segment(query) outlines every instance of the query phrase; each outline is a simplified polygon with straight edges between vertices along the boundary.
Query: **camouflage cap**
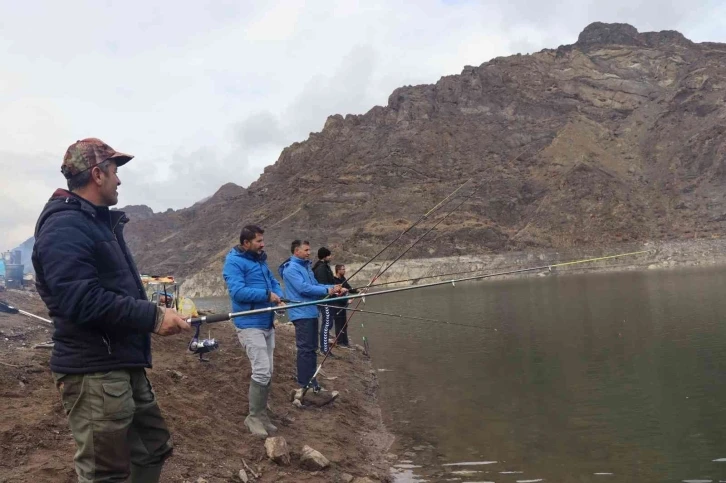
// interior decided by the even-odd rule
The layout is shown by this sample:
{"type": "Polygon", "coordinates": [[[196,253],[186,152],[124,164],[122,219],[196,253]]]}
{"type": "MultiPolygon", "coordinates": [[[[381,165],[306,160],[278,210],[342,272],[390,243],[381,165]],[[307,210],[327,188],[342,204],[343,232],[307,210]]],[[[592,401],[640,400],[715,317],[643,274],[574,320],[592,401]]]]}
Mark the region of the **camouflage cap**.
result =
{"type": "Polygon", "coordinates": [[[95,138],[88,138],[78,141],[70,146],[67,150],[61,167],[61,171],[67,180],[78,174],[94,167],[108,160],[114,160],[117,166],[121,166],[125,164],[133,158],[134,156],[118,152],[99,139],[95,138]]]}

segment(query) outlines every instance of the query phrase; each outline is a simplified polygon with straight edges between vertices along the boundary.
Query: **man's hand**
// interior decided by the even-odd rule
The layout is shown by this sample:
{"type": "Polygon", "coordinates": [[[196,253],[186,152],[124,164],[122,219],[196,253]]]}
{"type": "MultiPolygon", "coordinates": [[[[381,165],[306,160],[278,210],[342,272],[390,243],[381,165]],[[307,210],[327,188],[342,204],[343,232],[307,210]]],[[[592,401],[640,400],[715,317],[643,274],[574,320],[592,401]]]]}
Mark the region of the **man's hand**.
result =
{"type": "Polygon", "coordinates": [[[177,313],[176,310],[169,308],[164,309],[164,313],[162,322],[156,333],[162,336],[166,336],[178,334],[182,331],[191,330],[190,324],[177,313]]]}
{"type": "Polygon", "coordinates": [[[270,292],[269,301],[270,302],[278,305],[281,304],[281,300],[279,296],[272,292],[270,292]]]}

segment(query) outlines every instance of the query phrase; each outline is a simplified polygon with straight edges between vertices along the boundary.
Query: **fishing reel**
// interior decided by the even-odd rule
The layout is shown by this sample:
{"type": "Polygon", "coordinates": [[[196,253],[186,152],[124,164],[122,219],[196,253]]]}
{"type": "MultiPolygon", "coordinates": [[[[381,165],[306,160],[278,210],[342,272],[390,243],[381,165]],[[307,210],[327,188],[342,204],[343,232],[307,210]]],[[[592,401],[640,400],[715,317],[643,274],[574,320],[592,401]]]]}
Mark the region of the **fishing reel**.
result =
{"type": "Polygon", "coordinates": [[[215,351],[219,348],[219,342],[213,338],[199,339],[201,324],[196,326],[195,334],[189,344],[188,349],[194,354],[198,354],[201,362],[209,362],[209,359],[206,359],[202,356],[207,353],[215,351]]]}

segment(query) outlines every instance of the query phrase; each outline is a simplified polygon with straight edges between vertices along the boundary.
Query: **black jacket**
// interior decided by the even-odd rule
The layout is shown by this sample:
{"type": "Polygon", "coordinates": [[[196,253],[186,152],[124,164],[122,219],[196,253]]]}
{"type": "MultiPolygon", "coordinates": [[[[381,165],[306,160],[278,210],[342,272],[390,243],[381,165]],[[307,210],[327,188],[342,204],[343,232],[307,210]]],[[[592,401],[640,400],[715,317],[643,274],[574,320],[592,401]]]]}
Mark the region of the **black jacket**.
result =
{"type": "Polygon", "coordinates": [[[315,277],[318,283],[326,285],[335,285],[335,278],[328,262],[318,260],[314,265],[312,269],[315,277]]]}
{"type": "Polygon", "coordinates": [[[157,307],[147,299],[137,268],[123,238],[123,228],[128,219],[122,212],[96,206],[72,193],[59,189],[53,194],[37,221],[32,259],[36,275],[36,286],[54,322],[54,346],[50,362],[51,370],[62,373],[86,373],[138,367],[151,367],[150,334],[154,330],[157,307]]]}

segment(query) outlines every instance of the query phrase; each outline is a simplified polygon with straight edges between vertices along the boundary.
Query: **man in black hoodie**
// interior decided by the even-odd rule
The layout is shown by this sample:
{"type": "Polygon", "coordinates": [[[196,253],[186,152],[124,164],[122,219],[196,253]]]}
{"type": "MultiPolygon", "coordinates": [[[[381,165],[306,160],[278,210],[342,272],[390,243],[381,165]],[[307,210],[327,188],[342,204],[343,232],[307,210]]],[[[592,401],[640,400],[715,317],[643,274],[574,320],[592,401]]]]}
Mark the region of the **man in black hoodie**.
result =
{"type": "Polygon", "coordinates": [[[77,447],[74,459],[79,482],[120,482],[155,483],[159,481],[163,464],[172,451],[170,435],[145,372],[151,365],[150,334],[172,335],[191,328],[173,309],[158,306],[148,300],[137,269],[123,237],[123,227],[129,220],[123,212],[109,210],[118,200],[119,177],[116,170],[134,157],[118,152],[98,139],[90,138],[76,142],[68,148],[60,170],[67,180],[68,190],[58,189],[47,203],[37,222],[32,260],[36,275],[36,287],[54,322],[54,347],[49,364],[77,447]]]}
{"type": "MultiPolygon", "coordinates": [[[[325,247],[321,247],[318,251],[318,260],[313,267],[313,272],[318,283],[325,285],[336,285],[334,281],[334,276],[329,264],[332,256],[331,251],[325,247]]],[[[320,306],[319,310],[321,317],[321,328],[319,333],[320,341],[320,350],[324,355],[330,353],[329,341],[330,332],[333,326],[333,311],[336,310],[328,306],[320,306]]],[[[335,358],[331,352],[328,357],[335,358]]]]}

